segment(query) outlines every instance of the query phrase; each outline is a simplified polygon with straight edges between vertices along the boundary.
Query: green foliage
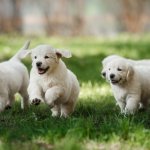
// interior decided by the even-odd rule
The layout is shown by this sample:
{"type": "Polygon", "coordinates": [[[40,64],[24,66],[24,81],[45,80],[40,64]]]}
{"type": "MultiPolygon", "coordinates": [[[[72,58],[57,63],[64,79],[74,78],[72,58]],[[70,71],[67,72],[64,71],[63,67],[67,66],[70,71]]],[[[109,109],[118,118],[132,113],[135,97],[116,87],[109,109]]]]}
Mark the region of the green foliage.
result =
{"type": "MultiPolygon", "coordinates": [[[[43,104],[39,106],[31,106],[29,110],[25,111],[21,110],[20,106],[20,102],[18,97],[12,109],[4,111],[0,115],[0,149],[10,149],[14,150],[19,149],[26,150],[30,149],[35,150],[55,149],[57,150],[61,149],[65,150],[96,149],[113,149],[117,150],[122,149],[149,149],[150,145],[149,141],[150,137],[150,109],[140,112],[133,116],[126,117],[120,114],[120,110],[116,105],[109,86],[101,77],[100,72],[102,59],[108,55],[113,54],[117,54],[134,59],[139,59],[150,58],[149,48],[150,50],[150,36],[140,36],[142,37],[124,35],[117,38],[91,38],[87,37],[69,38],[53,38],[41,37],[43,38],[30,37],[31,40],[31,48],[32,48],[41,43],[47,43],[57,48],[69,49],[73,53],[73,57],[70,59],[64,59],[67,65],[77,76],[80,82],[81,90],[79,99],[74,113],[68,119],[60,118],[51,118],[51,112],[47,105],[43,104]]],[[[29,37],[23,37],[3,35],[4,36],[0,36],[0,60],[3,61],[11,57],[23,44],[29,37]]],[[[26,58],[24,62],[30,71],[31,66],[31,62],[30,58],[26,58]]]]}

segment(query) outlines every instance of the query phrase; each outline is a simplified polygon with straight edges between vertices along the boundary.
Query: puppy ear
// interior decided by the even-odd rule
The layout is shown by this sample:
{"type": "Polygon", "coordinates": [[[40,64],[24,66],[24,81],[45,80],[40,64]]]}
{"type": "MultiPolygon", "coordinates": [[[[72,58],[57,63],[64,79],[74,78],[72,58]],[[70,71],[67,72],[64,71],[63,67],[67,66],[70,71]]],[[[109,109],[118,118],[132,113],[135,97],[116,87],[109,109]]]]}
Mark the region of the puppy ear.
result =
{"type": "Polygon", "coordinates": [[[71,52],[66,50],[62,50],[56,49],[56,54],[58,58],[64,57],[67,58],[73,57],[72,56],[71,52]]]}
{"type": "Polygon", "coordinates": [[[132,66],[130,64],[128,67],[126,78],[127,81],[130,80],[134,73],[134,70],[132,66]]]}

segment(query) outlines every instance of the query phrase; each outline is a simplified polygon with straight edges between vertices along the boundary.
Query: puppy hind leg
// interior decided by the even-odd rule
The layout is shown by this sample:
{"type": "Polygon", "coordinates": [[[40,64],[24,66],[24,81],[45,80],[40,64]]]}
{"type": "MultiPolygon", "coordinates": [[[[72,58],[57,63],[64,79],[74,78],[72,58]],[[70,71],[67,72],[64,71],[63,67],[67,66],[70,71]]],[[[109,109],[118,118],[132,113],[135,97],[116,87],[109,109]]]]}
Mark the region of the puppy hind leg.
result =
{"type": "Polygon", "coordinates": [[[77,99],[79,94],[79,87],[75,86],[74,85],[74,89],[72,89],[72,92],[69,98],[68,102],[61,105],[61,117],[66,117],[64,118],[68,117],[71,113],[73,113],[75,108],[77,99]]]}
{"type": "Polygon", "coordinates": [[[14,95],[10,95],[12,96],[9,96],[9,98],[6,104],[5,109],[11,109],[12,106],[15,100],[15,96],[14,95]]]}
{"type": "Polygon", "coordinates": [[[75,106],[75,102],[73,101],[69,101],[71,102],[68,102],[64,104],[61,105],[61,117],[67,118],[71,113],[73,113],[75,106]]]}
{"type": "Polygon", "coordinates": [[[56,105],[52,108],[51,109],[52,113],[52,117],[56,117],[60,115],[60,105],[56,105]]]}
{"type": "Polygon", "coordinates": [[[29,104],[29,97],[26,89],[24,89],[19,92],[22,97],[21,100],[21,109],[25,109],[28,108],[29,104]]]}
{"type": "Polygon", "coordinates": [[[0,96],[0,112],[1,112],[5,109],[8,98],[7,98],[0,96]]]}

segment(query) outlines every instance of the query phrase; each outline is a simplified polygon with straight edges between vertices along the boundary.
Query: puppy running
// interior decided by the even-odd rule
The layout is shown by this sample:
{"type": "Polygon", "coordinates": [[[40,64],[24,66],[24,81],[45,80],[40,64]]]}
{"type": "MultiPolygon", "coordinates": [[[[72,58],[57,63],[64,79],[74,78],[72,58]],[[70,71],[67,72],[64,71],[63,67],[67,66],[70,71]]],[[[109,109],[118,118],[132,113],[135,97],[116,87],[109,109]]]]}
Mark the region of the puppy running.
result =
{"type": "Polygon", "coordinates": [[[44,100],[51,108],[52,114],[52,116],[57,116],[66,117],[71,113],[74,111],[75,104],[79,94],[79,84],[77,79],[75,75],[69,70],[61,59],[62,57],[69,58],[71,57],[71,53],[67,51],[63,51],[55,49],[48,45],[40,45],[30,51],[32,59],[32,67],[30,75],[30,81],[28,89],[29,96],[32,104],[38,105],[40,102],[44,100]]]}
{"type": "Polygon", "coordinates": [[[145,107],[148,105],[148,101],[150,98],[150,67],[148,66],[140,65],[142,66],[134,65],[131,63],[130,63],[124,59],[120,58],[115,58],[117,59],[113,60],[110,62],[105,66],[106,72],[106,79],[110,84],[115,98],[120,108],[122,113],[129,114],[134,114],[138,109],[140,104],[142,103],[145,107]]]}
{"type": "Polygon", "coordinates": [[[11,107],[12,106],[14,99],[15,101],[14,95],[19,92],[23,99],[23,101],[21,101],[21,108],[23,109],[27,107],[28,105],[28,98],[27,89],[29,82],[29,77],[27,69],[24,64],[21,63],[21,60],[24,56],[26,52],[25,49],[28,49],[30,43],[29,41],[25,43],[25,45],[15,54],[10,60],[0,63],[0,69],[1,67],[0,74],[0,83],[1,81],[0,88],[0,111],[3,111],[5,107],[6,109],[11,107]]]}

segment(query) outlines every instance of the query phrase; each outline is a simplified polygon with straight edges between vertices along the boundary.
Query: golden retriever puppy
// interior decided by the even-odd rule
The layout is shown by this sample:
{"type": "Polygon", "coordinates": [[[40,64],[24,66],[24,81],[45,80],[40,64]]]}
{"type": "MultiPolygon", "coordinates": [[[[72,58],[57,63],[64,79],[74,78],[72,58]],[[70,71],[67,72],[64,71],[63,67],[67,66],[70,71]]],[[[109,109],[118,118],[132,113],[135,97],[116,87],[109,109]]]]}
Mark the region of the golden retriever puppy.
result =
{"type": "Polygon", "coordinates": [[[30,81],[28,89],[28,91],[31,103],[37,105],[42,101],[43,101],[51,107],[52,115],[53,116],[57,116],[66,117],[73,112],[75,107],[76,101],[78,97],[80,89],[79,87],[79,83],[74,73],[69,70],[61,59],[62,57],[69,58],[71,57],[71,53],[68,51],[64,51],[56,49],[48,45],[40,45],[30,51],[32,59],[32,68],[30,74],[30,81]]]}
{"type": "Polygon", "coordinates": [[[134,114],[138,109],[140,104],[144,105],[145,107],[148,105],[148,101],[150,98],[150,66],[139,65],[134,65],[128,61],[127,61],[124,59],[120,58],[116,58],[110,62],[105,66],[106,76],[105,75],[106,80],[110,83],[114,96],[121,110],[121,113],[130,114],[134,114]]]}
{"type": "Polygon", "coordinates": [[[102,71],[101,73],[103,78],[105,78],[106,74],[105,68],[106,70],[105,66],[110,62],[113,60],[118,59],[118,58],[126,60],[128,62],[133,65],[137,65],[140,66],[138,65],[142,66],[140,65],[144,66],[142,65],[146,66],[150,66],[150,59],[136,60],[129,59],[118,55],[110,55],[108,56],[102,60],[102,68],[103,66],[102,71]]]}
{"type": "Polygon", "coordinates": [[[27,89],[29,82],[29,76],[28,71],[26,67],[21,61],[21,60],[24,56],[26,53],[26,49],[28,49],[30,43],[29,41],[25,43],[25,44],[14,56],[7,61],[0,63],[0,69],[1,67],[0,74],[0,82],[1,80],[0,89],[0,111],[3,111],[5,107],[6,109],[11,107],[15,99],[14,95],[17,93],[18,93],[22,96],[21,107],[22,109],[27,107],[28,105],[28,96],[27,89]]]}

